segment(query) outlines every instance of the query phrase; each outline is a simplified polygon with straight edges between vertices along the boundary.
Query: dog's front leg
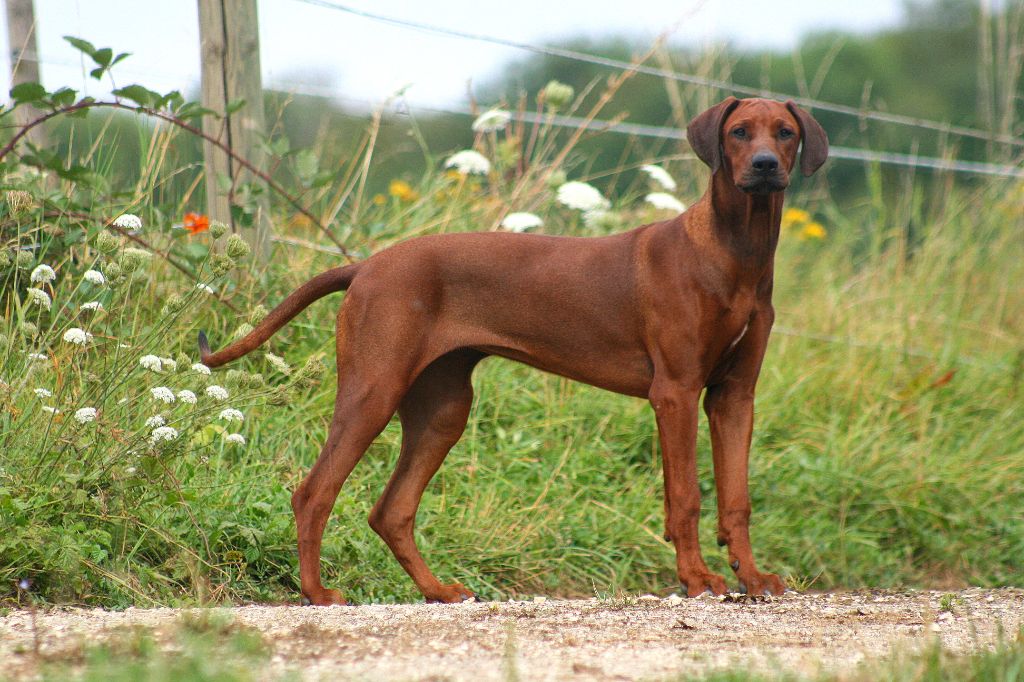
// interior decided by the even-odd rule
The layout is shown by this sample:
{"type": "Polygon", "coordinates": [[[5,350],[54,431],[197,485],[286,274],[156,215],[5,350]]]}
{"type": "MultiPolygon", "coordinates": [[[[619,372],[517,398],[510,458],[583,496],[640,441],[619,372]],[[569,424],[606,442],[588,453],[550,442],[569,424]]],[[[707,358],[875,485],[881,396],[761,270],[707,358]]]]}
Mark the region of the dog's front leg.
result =
{"type": "Polygon", "coordinates": [[[747,334],[738,345],[732,366],[721,382],[708,387],[704,402],[710,428],[718,506],[718,543],[728,546],[730,566],[738,576],[740,592],[781,595],[786,589],[778,575],[757,571],[749,536],[751,509],[748,486],[748,463],[754,413],[754,391],[765,349],[773,315],[770,308],[754,316],[747,334]]]}
{"type": "Polygon", "coordinates": [[[655,380],[650,393],[650,401],[655,411],[660,438],[665,482],[666,535],[674,544],[677,555],[677,571],[680,582],[686,587],[689,596],[697,596],[707,591],[717,595],[725,593],[726,585],[723,577],[710,571],[704,561],[699,547],[698,526],[700,511],[700,492],[697,479],[696,456],[696,438],[700,390],[687,389],[676,382],[662,382],[655,380]]]}

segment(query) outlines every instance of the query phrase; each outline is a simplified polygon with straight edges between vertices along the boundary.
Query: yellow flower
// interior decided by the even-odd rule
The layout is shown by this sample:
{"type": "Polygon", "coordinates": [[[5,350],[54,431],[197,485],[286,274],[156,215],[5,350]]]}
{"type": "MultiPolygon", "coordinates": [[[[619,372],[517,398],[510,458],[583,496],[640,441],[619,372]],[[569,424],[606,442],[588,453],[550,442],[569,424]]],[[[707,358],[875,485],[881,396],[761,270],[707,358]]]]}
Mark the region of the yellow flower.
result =
{"type": "Polygon", "coordinates": [[[798,224],[807,223],[811,220],[811,216],[806,210],[795,208],[787,208],[784,212],[782,218],[782,223],[783,227],[788,228],[793,227],[798,224]]]}
{"type": "Polygon", "coordinates": [[[374,195],[373,200],[374,205],[381,206],[387,202],[386,197],[382,194],[379,193],[374,195]]]}
{"type": "Polygon", "coordinates": [[[808,222],[801,231],[799,236],[801,240],[814,239],[821,240],[825,238],[827,233],[824,227],[819,222],[808,222]]]}
{"type": "Polygon", "coordinates": [[[406,182],[402,180],[392,180],[389,186],[389,194],[401,201],[412,202],[419,198],[419,194],[406,182]]]}

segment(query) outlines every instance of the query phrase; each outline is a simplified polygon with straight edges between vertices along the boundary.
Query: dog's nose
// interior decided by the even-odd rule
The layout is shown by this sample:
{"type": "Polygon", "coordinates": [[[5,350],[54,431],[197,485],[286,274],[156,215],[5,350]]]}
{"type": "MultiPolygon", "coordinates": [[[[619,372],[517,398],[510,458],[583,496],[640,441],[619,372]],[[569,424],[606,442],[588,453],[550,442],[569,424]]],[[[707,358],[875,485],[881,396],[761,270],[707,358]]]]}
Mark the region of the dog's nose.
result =
{"type": "Polygon", "coordinates": [[[769,152],[759,152],[752,157],[751,164],[754,170],[763,174],[773,173],[777,171],[779,166],[778,158],[773,154],[769,152]]]}

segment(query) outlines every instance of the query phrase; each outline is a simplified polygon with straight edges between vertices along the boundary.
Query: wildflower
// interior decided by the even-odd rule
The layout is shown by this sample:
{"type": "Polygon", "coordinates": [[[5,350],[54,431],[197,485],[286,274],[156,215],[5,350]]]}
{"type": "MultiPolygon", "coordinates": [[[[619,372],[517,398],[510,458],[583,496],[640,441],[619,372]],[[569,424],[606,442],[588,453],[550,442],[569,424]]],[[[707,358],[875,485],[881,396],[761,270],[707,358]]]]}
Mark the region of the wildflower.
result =
{"type": "Polygon", "coordinates": [[[163,426],[167,423],[161,415],[154,415],[146,420],[145,425],[148,428],[152,429],[163,426]]]}
{"type": "Polygon", "coordinates": [[[97,411],[95,407],[85,407],[77,410],[74,414],[74,419],[81,424],[92,422],[96,419],[97,411]]]}
{"type": "Polygon", "coordinates": [[[217,400],[226,400],[229,396],[228,391],[219,385],[210,385],[205,390],[206,395],[217,400]]]}
{"type": "Polygon", "coordinates": [[[288,375],[291,373],[292,369],[283,358],[270,352],[266,352],[265,356],[268,362],[283,374],[288,375]]]}
{"type": "Polygon", "coordinates": [[[244,436],[238,433],[233,433],[225,436],[225,441],[230,444],[245,445],[246,442],[244,436]]]}
{"type": "Polygon", "coordinates": [[[414,190],[410,184],[402,180],[391,180],[389,184],[388,194],[393,197],[405,202],[413,202],[419,198],[419,193],[414,190]]]}
{"type": "Polygon", "coordinates": [[[219,413],[219,418],[229,422],[237,421],[240,422],[245,418],[242,412],[233,408],[226,408],[219,413]]]}
{"type": "Polygon", "coordinates": [[[372,200],[374,205],[378,206],[382,206],[386,204],[387,200],[383,194],[378,193],[374,195],[372,200]]]}
{"type": "Polygon", "coordinates": [[[139,365],[154,372],[159,373],[162,371],[162,363],[159,357],[150,354],[142,356],[139,360],[139,365]]]}
{"type": "Polygon", "coordinates": [[[172,427],[166,426],[160,426],[153,430],[150,436],[150,440],[151,444],[156,445],[162,442],[167,442],[175,440],[179,435],[177,430],[172,427]]]}
{"type": "Polygon", "coordinates": [[[167,387],[159,386],[151,389],[152,397],[156,400],[166,403],[173,403],[175,400],[175,395],[172,390],[167,387]]]}
{"type": "Polygon", "coordinates": [[[582,217],[585,226],[590,229],[604,231],[612,231],[621,227],[622,223],[621,216],[613,211],[599,209],[584,212],[582,217]]]}
{"type": "Polygon", "coordinates": [[[217,220],[212,220],[209,229],[211,236],[215,239],[220,239],[227,231],[227,225],[222,222],[217,220]]]}
{"type": "Polygon", "coordinates": [[[220,276],[228,273],[231,269],[235,267],[235,261],[227,255],[218,253],[213,255],[210,259],[210,268],[215,276],[220,276]]]}
{"type": "Polygon", "coordinates": [[[174,359],[168,358],[159,358],[163,367],[165,367],[171,371],[176,371],[177,367],[177,363],[174,359]]]}
{"type": "Polygon", "coordinates": [[[32,206],[33,202],[33,198],[30,193],[22,190],[11,190],[6,192],[6,199],[12,213],[17,213],[24,208],[32,206]]]}
{"type": "Polygon", "coordinates": [[[121,268],[126,272],[130,273],[136,271],[150,260],[152,256],[150,252],[142,249],[134,248],[125,248],[123,252],[120,264],[121,268]]]}
{"type": "Polygon", "coordinates": [[[30,267],[34,260],[33,255],[27,251],[18,251],[15,257],[15,264],[18,269],[26,270],[30,267]]]}
{"type": "Polygon", "coordinates": [[[27,288],[26,292],[27,296],[26,303],[30,304],[34,304],[44,308],[49,311],[51,307],[51,300],[48,294],[40,288],[27,288]]]}
{"type": "Polygon", "coordinates": [[[265,306],[258,304],[250,311],[249,319],[250,324],[257,325],[265,319],[269,313],[265,306]]]}
{"type": "Polygon", "coordinates": [[[809,222],[811,218],[810,214],[805,210],[797,208],[788,208],[783,212],[782,221],[783,227],[791,227],[796,224],[809,222]]]}
{"type": "Polygon", "coordinates": [[[195,393],[189,390],[182,390],[177,393],[177,399],[181,402],[185,404],[193,405],[197,403],[197,397],[195,393]]]}
{"type": "Polygon", "coordinates": [[[46,354],[40,353],[28,353],[27,355],[29,359],[39,361],[46,361],[50,359],[46,354]]]}
{"type": "Polygon", "coordinates": [[[652,180],[666,190],[673,191],[677,188],[677,184],[673,178],[664,169],[659,166],[647,164],[641,167],[640,170],[646,172],[652,180]]]}
{"type": "Polygon", "coordinates": [[[83,346],[92,340],[93,336],[84,330],[76,327],[71,327],[63,335],[63,340],[66,342],[83,346]]]}
{"type": "Polygon", "coordinates": [[[825,238],[827,233],[824,227],[819,222],[809,222],[804,226],[799,235],[799,238],[803,240],[810,239],[821,240],[825,238]]]}
{"type": "Polygon", "coordinates": [[[526,212],[514,212],[507,215],[501,222],[501,226],[513,232],[521,232],[544,225],[542,219],[534,214],[526,212]]]}
{"type": "Polygon", "coordinates": [[[240,339],[245,337],[252,333],[254,329],[252,325],[246,322],[241,323],[233,333],[233,339],[240,339]]]}
{"type": "Polygon", "coordinates": [[[656,192],[648,194],[645,198],[645,201],[660,210],[667,210],[679,213],[685,211],[685,205],[673,196],[664,192],[656,192]]]}
{"type": "Polygon", "coordinates": [[[84,280],[92,284],[99,286],[104,285],[106,281],[103,274],[99,271],[91,269],[85,272],[83,276],[84,280]]]}
{"type": "Polygon", "coordinates": [[[0,249],[0,269],[5,269],[10,266],[12,262],[12,258],[11,253],[8,249],[0,249]]]}
{"type": "Polygon", "coordinates": [[[40,408],[46,412],[53,415],[60,414],[60,410],[52,406],[45,405],[40,408]]]}
{"type": "Polygon", "coordinates": [[[128,230],[138,230],[142,228],[142,221],[137,215],[125,213],[121,215],[113,221],[113,225],[120,228],[128,230]]]}
{"type": "Polygon", "coordinates": [[[454,168],[460,173],[464,175],[473,174],[487,174],[490,170],[490,162],[481,154],[473,150],[462,150],[449,157],[445,162],[445,168],[454,168]]]}
{"type": "Polygon", "coordinates": [[[611,203],[593,186],[579,181],[570,181],[560,186],[557,191],[557,200],[567,207],[583,211],[591,211],[597,209],[608,209],[611,203]]]}
{"type": "Polygon", "coordinates": [[[197,283],[196,289],[206,294],[211,295],[215,295],[215,290],[207,284],[201,283],[197,283]]]}
{"type": "Polygon", "coordinates": [[[97,301],[90,301],[92,302],[87,302],[80,305],[80,310],[93,311],[100,311],[105,309],[101,302],[97,301]]]}
{"type": "Polygon", "coordinates": [[[52,392],[47,389],[43,388],[37,388],[32,392],[41,399],[48,398],[52,397],[52,392]]]}
{"type": "Polygon", "coordinates": [[[125,468],[125,473],[130,475],[135,473],[136,471],[136,467],[132,466],[130,466],[125,468]]]}
{"type": "Polygon", "coordinates": [[[184,217],[183,227],[193,235],[209,230],[210,222],[208,216],[191,212],[187,212],[184,217]]]}
{"type": "Polygon", "coordinates": [[[486,133],[496,131],[505,128],[511,119],[511,115],[509,112],[496,108],[488,111],[482,114],[475,119],[471,126],[473,131],[486,133]]]}
{"type": "Polygon", "coordinates": [[[48,283],[53,281],[57,278],[55,272],[49,265],[41,264],[32,270],[30,277],[31,283],[48,283]]]}
{"type": "Polygon", "coordinates": [[[545,103],[555,109],[559,109],[571,102],[575,94],[574,88],[570,85],[551,79],[541,92],[545,103]]]}
{"type": "Polygon", "coordinates": [[[206,376],[210,376],[211,372],[210,368],[205,365],[201,363],[194,363],[191,367],[192,370],[200,374],[206,376]]]}
{"type": "Polygon", "coordinates": [[[240,235],[236,234],[232,234],[227,240],[225,250],[228,256],[233,259],[240,259],[249,255],[251,251],[250,247],[240,235]]]}
{"type": "Polygon", "coordinates": [[[122,242],[119,238],[108,232],[105,231],[98,233],[95,244],[97,249],[102,253],[109,254],[120,248],[122,242]]]}

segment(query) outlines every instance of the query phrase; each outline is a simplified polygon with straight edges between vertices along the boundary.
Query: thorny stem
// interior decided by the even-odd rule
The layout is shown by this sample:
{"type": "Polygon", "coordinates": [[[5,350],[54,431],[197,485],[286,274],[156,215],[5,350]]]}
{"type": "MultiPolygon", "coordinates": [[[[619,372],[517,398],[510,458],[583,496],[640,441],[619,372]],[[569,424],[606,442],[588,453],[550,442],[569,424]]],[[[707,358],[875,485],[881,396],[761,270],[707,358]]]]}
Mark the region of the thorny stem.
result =
{"type": "Polygon", "coordinates": [[[273,190],[283,197],[293,208],[312,221],[338,248],[343,256],[350,262],[354,262],[354,257],[326,226],[308,209],[266,173],[238,154],[223,142],[179,118],[145,106],[132,106],[119,102],[95,101],[82,101],[41,115],[24,125],[0,151],[0,161],[13,150],[18,142],[33,128],[56,116],[93,108],[111,108],[145,114],[172,124],[212,144],[224,152],[232,159],[261,179],[273,190]]]}

